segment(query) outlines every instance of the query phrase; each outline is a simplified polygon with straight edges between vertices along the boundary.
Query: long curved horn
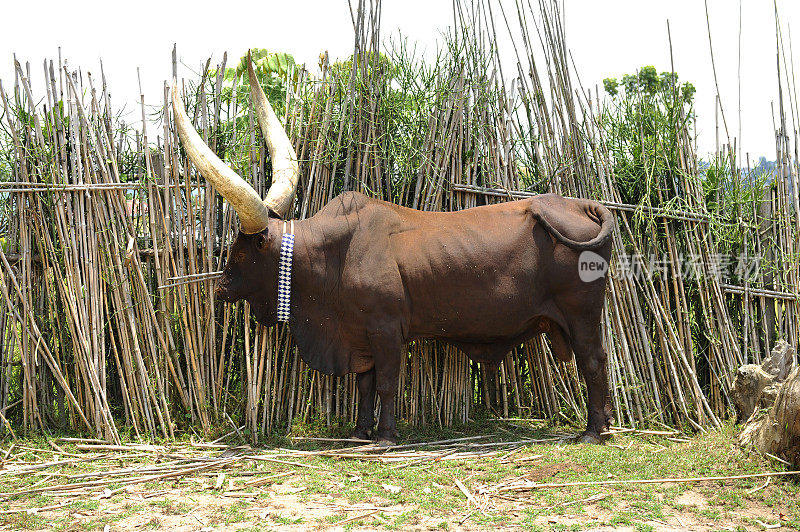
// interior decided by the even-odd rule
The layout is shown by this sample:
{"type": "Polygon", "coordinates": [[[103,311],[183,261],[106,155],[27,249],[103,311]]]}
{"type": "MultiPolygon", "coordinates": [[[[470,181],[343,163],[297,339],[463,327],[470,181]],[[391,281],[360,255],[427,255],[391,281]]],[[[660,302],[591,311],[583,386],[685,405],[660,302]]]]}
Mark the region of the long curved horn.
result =
{"type": "Polygon", "coordinates": [[[291,210],[299,177],[299,167],[294,149],[283,127],[275,114],[254,73],[250,52],[248,52],[248,72],[252,99],[262,133],[270,152],[272,164],[272,183],[264,202],[267,208],[271,210],[282,218],[291,210]]]}
{"type": "Polygon", "coordinates": [[[258,194],[246,181],[223,162],[205,143],[192,125],[178,93],[177,82],[173,79],[172,94],[172,103],[175,123],[182,143],[190,159],[201,173],[222,195],[235,209],[240,219],[240,230],[244,233],[249,234],[258,233],[267,227],[269,213],[266,206],[258,194]]]}

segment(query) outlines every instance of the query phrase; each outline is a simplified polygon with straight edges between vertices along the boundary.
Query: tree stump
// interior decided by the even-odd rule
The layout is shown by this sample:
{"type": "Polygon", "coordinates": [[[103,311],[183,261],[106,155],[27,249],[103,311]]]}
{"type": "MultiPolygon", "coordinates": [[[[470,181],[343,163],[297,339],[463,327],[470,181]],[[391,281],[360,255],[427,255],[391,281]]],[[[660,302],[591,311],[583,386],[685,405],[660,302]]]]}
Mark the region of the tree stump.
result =
{"type": "Polygon", "coordinates": [[[731,399],[737,415],[737,423],[747,422],[756,410],[770,408],[774,404],[780,384],[786,380],[793,363],[795,350],[785,341],[781,339],[772,350],[770,357],[760,365],[752,364],[744,365],[738,369],[731,391],[731,399]]]}
{"type": "Polygon", "coordinates": [[[800,466],[800,368],[793,364],[795,350],[781,339],[772,351],[771,356],[760,365],[746,365],[739,368],[731,393],[731,397],[737,413],[737,422],[746,421],[745,426],[739,437],[739,444],[746,446],[754,446],[762,452],[772,454],[789,462],[796,466],[800,466]]]}
{"type": "Polygon", "coordinates": [[[763,452],[772,454],[789,462],[795,466],[800,466],[800,367],[795,367],[784,382],[779,386],[774,404],[769,410],[758,412],[749,419],[743,431],[739,437],[739,444],[756,447],[763,452]]]}

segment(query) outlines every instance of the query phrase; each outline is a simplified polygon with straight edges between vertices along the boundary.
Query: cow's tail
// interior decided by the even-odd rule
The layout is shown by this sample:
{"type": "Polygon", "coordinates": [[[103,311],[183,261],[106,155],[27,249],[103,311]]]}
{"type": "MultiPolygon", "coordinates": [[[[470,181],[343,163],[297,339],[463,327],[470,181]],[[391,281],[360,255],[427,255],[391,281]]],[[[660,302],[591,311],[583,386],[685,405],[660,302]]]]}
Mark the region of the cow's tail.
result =
{"type": "Polygon", "coordinates": [[[610,237],[613,231],[615,222],[614,217],[610,210],[601,204],[594,201],[580,199],[576,199],[572,201],[580,201],[586,214],[600,221],[601,228],[597,236],[588,241],[582,242],[576,241],[565,236],[548,221],[543,212],[535,207],[531,210],[533,216],[542,226],[549,233],[557,240],[566,246],[579,251],[590,250],[596,249],[603,245],[610,237]]]}

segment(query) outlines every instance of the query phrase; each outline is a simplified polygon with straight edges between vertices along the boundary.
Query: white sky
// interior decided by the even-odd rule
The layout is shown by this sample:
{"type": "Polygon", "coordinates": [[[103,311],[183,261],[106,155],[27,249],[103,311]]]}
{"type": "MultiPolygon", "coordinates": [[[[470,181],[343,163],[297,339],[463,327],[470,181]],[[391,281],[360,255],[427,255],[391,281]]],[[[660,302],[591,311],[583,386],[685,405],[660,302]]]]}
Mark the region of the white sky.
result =
{"type": "MultiPolygon", "coordinates": [[[[332,58],[346,58],[353,50],[353,32],[347,1],[294,0],[290,2],[228,0],[224,2],[180,2],[141,0],[134,3],[90,0],[13,0],[4,2],[0,24],[0,77],[6,90],[14,84],[13,53],[23,62],[30,60],[35,89],[43,78],[42,59],[57,59],[59,46],[70,65],[99,76],[99,61],[102,57],[115,108],[127,103],[129,123],[139,121],[137,66],[141,74],[146,103],[157,104],[163,99],[162,82],[171,76],[171,49],[176,42],[182,63],[196,70],[211,55],[213,65],[227,49],[230,63],[236,61],[251,46],[292,53],[297,60],[315,68],[320,51],[328,50],[332,58]]],[[[703,0],[566,0],[566,39],[584,86],[593,87],[607,77],[620,77],[645,65],[654,65],[659,72],[670,69],[666,22],[670,20],[676,72],[697,87],[698,134],[701,156],[713,151],[715,143],[714,88],[703,0]]],[[[771,104],[777,99],[775,31],[772,2],[765,0],[742,0],[741,111],[742,115],[740,147],[754,159],[761,155],[775,159],[771,104]]],[[[738,0],[708,0],[714,49],[721,94],[731,136],[739,135],[737,80],[739,8],[738,0]]],[[[453,21],[450,0],[383,0],[382,36],[396,35],[398,30],[421,48],[434,52],[437,38],[453,21]]],[[[800,0],[777,0],[784,29],[800,22],[800,0]]],[[[515,2],[503,0],[510,15],[515,2]]],[[[505,55],[512,57],[510,46],[505,46],[505,55]]]]}

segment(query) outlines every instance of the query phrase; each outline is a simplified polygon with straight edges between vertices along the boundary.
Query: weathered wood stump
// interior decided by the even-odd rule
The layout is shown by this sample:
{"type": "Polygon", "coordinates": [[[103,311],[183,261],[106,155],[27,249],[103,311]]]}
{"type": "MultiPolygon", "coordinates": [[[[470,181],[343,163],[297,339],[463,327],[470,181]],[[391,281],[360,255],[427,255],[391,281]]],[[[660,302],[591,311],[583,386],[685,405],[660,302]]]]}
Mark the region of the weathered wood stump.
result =
{"type": "Polygon", "coordinates": [[[737,423],[746,422],[756,410],[770,408],[774,403],[780,384],[785,381],[793,364],[795,350],[784,340],[779,340],[773,349],[769,358],[760,365],[748,364],[738,368],[731,392],[731,397],[737,416],[737,423]]]}
{"type": "Polygon", "coordinates": [[[800,466],[800,368],[793,364],[794,350],[782,340],[772,352],[772,356],[760,366],[754,365],[744,366],[738,370],[732,393],[738,418],[747,420],[738,442],[745,446],[753,446],[763,452],[772,454],[791,463],[796,466],[800,466]]]}

